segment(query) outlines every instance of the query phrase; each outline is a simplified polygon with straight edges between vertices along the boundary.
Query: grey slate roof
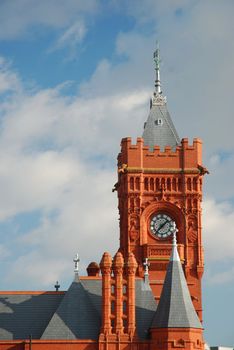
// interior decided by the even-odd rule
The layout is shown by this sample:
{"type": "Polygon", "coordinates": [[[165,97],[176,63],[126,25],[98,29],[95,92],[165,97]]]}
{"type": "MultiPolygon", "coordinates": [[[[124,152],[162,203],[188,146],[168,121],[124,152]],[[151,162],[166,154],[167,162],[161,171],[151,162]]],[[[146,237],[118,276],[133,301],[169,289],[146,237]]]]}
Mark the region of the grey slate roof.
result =
{"type": "Polygon", "coordinates": [[[42,339],[97,339],[101,325],[101,320],[100,315],[92,303],[92,301],[80,280],[77,273],[73,282],[68,290],[49,323],[42,336],[42,339]]]}
{"type": "Polygon", "coordinates": [[[156,302],[153,295],[148,281],[140,280],[136,280],[136,320],[137,320],[136,324],[137,332],[138,336],[142,339],[148,339],[149,337],[149,331],[155,312],[157,308],[156,302]]]}
{"type": "Polygon", "coordinates": [[[144,140],[144,144],[149,146],[152,151],[155,145],[160,146],[161,151],[164,151],[165,146],[170,145],[174,151],[176,146],[180,144],[180,140],[171,118],[167,108],[166,102],[159,105],[152,105],[147,121],[144,128],[143,134],[142,136],[144,140]]]}
{"type": "MultiPolygon", "coordinates": [[[[27,293],[18,295],[16,294],[0,294],[0,340],[25,339],[31,334],[33,339],[98,339],[98,335],[101,327],[102,299],[102,280],[89,278],[80,280],[77,275],[75,279],[65,294],[58,293],[32,294],[27,293]]],[[[140,279],[136,279],[136,315],[137,331],[140,339],[148,339],[148,332],[154,316],[156,308],[156,303],[149,285],[140,279]]]]}
{"type": "Polygon", "coordinates": [[[154,319],[152,324],[152,328],[197,328],[202,329],[202,326],[195,310],[192,302],[187,284],[182,267],[177,250],[176,243],[173,247],[171,257],[169,262],[165,279],[160,299],[154,319]]]}
{"type": "Polygon", "coordinates": [[[30,333],[34,339],[40,339],[43,332],[52,316],[64,296],[60,293],[52,294],[30,294],[27,293],[23,294],[0,294],[0,340],[23,339],[27,339],[30,333]]]}

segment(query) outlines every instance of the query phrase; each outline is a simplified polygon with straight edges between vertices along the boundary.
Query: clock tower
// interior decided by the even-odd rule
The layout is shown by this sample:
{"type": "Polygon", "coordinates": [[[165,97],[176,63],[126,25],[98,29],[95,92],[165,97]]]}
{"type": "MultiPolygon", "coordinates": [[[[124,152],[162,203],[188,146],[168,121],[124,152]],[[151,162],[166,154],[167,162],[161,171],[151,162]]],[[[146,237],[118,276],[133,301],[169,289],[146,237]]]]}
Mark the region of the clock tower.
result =
{"type": "Polygon", "coordinates": [[[118,183],[114,186],[118,193],[120,220],[120,250],[126,258],[131,251],[135,255],[138,265],[137,275],[144,277],[144,267],[148,262],[149,268],[149,280],[156,300],[159,301],[171,252],[174,222],[178,230],[177,234],[178,250],[193,303],[199,317],[202,321],[201,279],[204,267],[203,252],[201,230],[201,209],[203,176],[207,171],[202,165],[202,141],[196,137],[190,145],[187,138],[180,139],[168,111],[166,99],[161,90],[159,62],[159,48],[154,52],[155,72],[156,70],[155,90],[150,105],[149,115],[145,124],[142,137],[137,139],[136,143],[132,142],[131,138],[124,138],[121,142],[121,150],[118,156],[118,183]]]}

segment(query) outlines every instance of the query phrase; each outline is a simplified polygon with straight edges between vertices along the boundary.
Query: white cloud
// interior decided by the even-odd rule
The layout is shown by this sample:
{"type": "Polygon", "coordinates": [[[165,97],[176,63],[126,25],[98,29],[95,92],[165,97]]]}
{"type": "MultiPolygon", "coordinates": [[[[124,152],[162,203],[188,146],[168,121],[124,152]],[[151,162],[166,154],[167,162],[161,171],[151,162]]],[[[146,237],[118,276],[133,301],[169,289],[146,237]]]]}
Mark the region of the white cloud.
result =
{"type": "Polygon", "coordinates": [[[11,92],[17,90],[19,91],[20,85],[18,79],[17,74],[10,70],[10,63],[8,63],[5,59],[5,58],[0,56],[0,94],[2,94],[7,92],[11,92]]]}
{"type": "Polygon", "coordinates": [[[234,206],[229,202],[218,202],[211,198],[205,200],[203,206],[203,236],[205,252],[205,264],[206,268],[205,279],[209,284],[219,284],[223,285],[234,281],[234,270],[233,266],[234,256],[234,206]]]}
{"type": "Polygon", "coordinates": [[[20,153],[13,155],[1,153],[0,156],[1,161],[0,170],[0,176],[1,196],[5,200],[1,202],[0,209],[0,219],[4,220],[11,216],[21,212],[30,211],[42,207],[46,208],[55,205],[56,201],[62,193],[66,190],[69,183],[79,171],[79,165],[66,152],[45,151],[37,154],[27,155],[20,153]]]}
{"type": "Polygon", "coordinates": [[[98,8],[98,4],[96,0],[88,0],[84,1],[80,0],[68,0],[64,1],[58,0],[49,0],[51,1],[43,0],[39,1],[35,0],[16,0],[12,1],[4,1],[0,3],[0,39],[12,39],[19,38],[26,34],[31,35],[32,28],[38,25],[57,29],[65,27],[69,25],[69,23],[86,14],[94,14],[98,8]]]}
{"type": "Polygon", "coordinates": [[[219,272],[215,272],[215,271],[208,273],[207,279],[210,284],[218,284],[223,285],[232,282],[234,282],[234,267],[229,266],[225,271],[219,272]]]}
{"type": "MultiPolygon", "coordinates": [[[[118,245],[118,218],[116,194],[112,194],[111,190],[116,180],[114,164],[120,138],[123,134],[124,128],[131,129],[131,124],[139,119],[141,109],[147,96],[146,92],[133,91],[128,94],[121,94],[104,97],[88,98],[64,98],[59,89],[26,91],[21,85],[19,97],[16,90],[4,111],[1,134],[0,161],[0,182],[2,203],[0,210],[2,223],[17,214],[38,210],[43,214],[38,227],[17,239],[17,256],[14,261],[10,261],[9,274],[6,282],[16,284],[26,282],[33,286],[40,280],[43,285],[50,284],[59,276],[65,279],[70,267],[65,264],[55,263],[56,259],[69,261],[78,249],[82,259],[83,271],[91,260],[100,260],[104,248],[114,253],[118,245]],[[101,163],[94,160],[100,156],[111,156],[113,160],[113,167],[104,169],[101,163]],[[35,267],[34,260],[44,262],[35,267]],[[24,277],[19,273],[20,269],[24,271],[24,277]],[[130,117],[127,122],[126,113],[130,117]]],[[[13,247],[10,236],[6,246],[13,247]]]]}
{"type": "Polygon", "coordinates": [[[205,248],[206,255],[206,259],[210,262],[212,261],[216,262],[221,261],[223,262],[229,259],[234,259],[234,207],[228,202],[223,202],[219,203],[212,199],[208,199],[204,201],[203,208],[203,236],[205,248]]]}
{"type": "Polygon", "coordinates": [[[53,50],[61,49],[65,47],[69,47],[73,50],[75,49],[78,44],[82,43],[86,34],[87,30],[86,26],[83,20],[81,20],[74,23],[66,29],[62,35],[59,38],[52,49],[49,51],[55,51],[53,50]]]}

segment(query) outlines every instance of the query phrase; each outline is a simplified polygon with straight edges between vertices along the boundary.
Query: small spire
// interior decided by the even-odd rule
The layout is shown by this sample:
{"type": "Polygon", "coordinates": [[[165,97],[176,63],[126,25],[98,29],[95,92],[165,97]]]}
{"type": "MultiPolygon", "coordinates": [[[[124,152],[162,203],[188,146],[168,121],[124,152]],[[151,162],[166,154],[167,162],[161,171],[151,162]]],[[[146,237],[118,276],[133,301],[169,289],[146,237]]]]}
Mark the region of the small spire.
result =
{"type": "Polygon", "coordinates": [[[177,223],[173,222],[173,229],[172,227],[173,232],[172,249],[171,258],[170,256],[170,261],[180,261],[180,259],[177,249],[177,243],[176,234],[178,231],[177,227],[176,229],[176,224],[177,223]]]}
{"type": "Polygon", "coordinates": [[[177,231],[175,222],[174,224],[173,231],[172,254],[168,266],[159,302],[152,324],[151,328],[186,328],[184,329],[192,328],[203,329],[199,319],[192,302],[186,279],[183,270],[181,262],[177,251],[176,236],[177,231]]]}
{"type": "Polygon", "coordinates": [[[160,56],[159,45],[157,41],[156,44],[156,49],[153,56],[155,64],[156,77],[155,82],[155,91],[156,95],[160,94],[162,93],[161,89],[160,74],[160,61],[161,63],[160,56]]]}
{"type": "Polygon", "coordinates": [[[148,260],[148,258],[145,258],[143,263],[144,271],[144,279],[145,281],[148,280],[149,272],[149,268],[150,264],[148,260]]]}
{"type": "Polygon", "coordinates": [[[163,96],[162,94],[160,78],[160,65],[161,61],[160,56],[159,45],[157,41],[156,44],[156,49],[154,52],[153,57],[155,65],[156,78],[155,81],[155,90],[152,97],[150,105],[150,108],[153,108],[151,107],[157,105],[161,106],[166,104],[166,96],[163,96]]]}
{"type": "Polygon", "coordinates": [[[57,280],[55,285],[54,285],[56,292],[58,292],[60,287],[59,283],[57,280]]]}
{"type": "Polygon", "coordinates": [[[74,264],[75,262],[75,267],[74,271],[77,275],[79,272],[79,261],[80,261],[78,253],[77,253],[73,260],[74,264]]]}

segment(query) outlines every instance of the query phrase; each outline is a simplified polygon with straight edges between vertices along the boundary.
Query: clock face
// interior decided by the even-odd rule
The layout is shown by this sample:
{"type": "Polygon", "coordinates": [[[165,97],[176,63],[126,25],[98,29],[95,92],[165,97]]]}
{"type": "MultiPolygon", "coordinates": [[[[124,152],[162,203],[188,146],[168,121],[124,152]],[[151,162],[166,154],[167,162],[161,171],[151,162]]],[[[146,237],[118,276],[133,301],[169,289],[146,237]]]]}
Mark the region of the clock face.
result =
{"type": "Polygon", "coordinates": [[[152,216],[150,223],[150,230],[152,234],[159,238],[166,238],[170,236],[173,233],[174,229],[174,222],[170,216],[166,214],[162,213],[160,213],[152,216]]]}

